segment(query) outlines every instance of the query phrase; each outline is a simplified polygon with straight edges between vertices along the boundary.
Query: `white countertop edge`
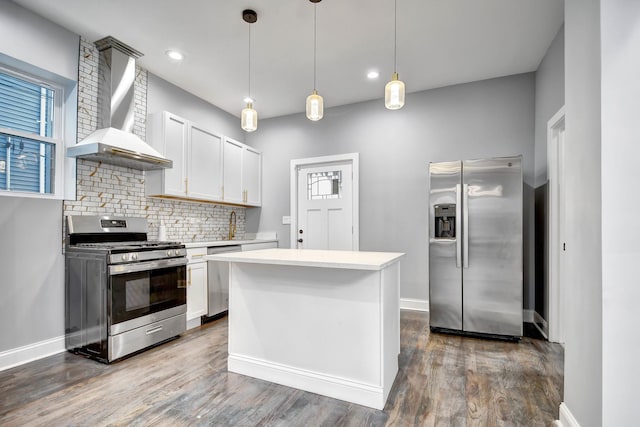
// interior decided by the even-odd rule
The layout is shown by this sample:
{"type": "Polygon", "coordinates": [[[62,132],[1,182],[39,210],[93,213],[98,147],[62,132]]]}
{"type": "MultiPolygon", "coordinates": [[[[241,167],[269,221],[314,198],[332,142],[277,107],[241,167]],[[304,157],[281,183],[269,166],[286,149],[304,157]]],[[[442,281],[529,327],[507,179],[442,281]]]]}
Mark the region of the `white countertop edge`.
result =
{"type": "Polygon", "coordinates": [[[183,243],[186,248],[214,247],[225,246],[229,246],[251,244],[264,243],[277,242],[277,239],[254,239],[252,240],[225,240],[209,241],[193,242],[183,243]]]}
{"type": "Polygon", "coordinates": [[[322,251],[291,249],[265,249],[246,252],[237,252],[209,255],[202,257],[207,260],[257,264],[293,266],[365,270],[381,270],[398,261],[406,254],[402,253],[351,251],[322,251]]]}

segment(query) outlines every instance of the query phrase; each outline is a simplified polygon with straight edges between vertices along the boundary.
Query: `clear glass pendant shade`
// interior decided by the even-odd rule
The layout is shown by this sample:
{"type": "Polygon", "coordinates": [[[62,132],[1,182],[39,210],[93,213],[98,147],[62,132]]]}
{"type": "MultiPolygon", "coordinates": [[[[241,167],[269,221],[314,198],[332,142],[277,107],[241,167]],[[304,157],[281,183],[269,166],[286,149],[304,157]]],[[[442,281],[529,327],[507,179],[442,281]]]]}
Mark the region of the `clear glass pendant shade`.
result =
{"type": "Polygon", "coordinates": [[[394,71],[393,75],[392,80],[387,83],[385,87],[385,105],[387,109],[394,110],[402,108],[405,102],[405,84],[398,79],[398,73],[394,71]]]}
{"type": "Polygon", "coordinates": [[[246,108],[243,109],[241,113],[241,128],[248,132],[254,132],[257,128],[257,124],[258,120],[257,111],[253,108],[252,103],[247,103],[246,108]]]}
{"type": "Polygon", "coordinates": [[[313,93],[307,97],[306,102],[306,115],[309,120],[316,121],[322,119],[323,115],[323,98],[318,94],[317,90],[314,89],[313,93]]]}

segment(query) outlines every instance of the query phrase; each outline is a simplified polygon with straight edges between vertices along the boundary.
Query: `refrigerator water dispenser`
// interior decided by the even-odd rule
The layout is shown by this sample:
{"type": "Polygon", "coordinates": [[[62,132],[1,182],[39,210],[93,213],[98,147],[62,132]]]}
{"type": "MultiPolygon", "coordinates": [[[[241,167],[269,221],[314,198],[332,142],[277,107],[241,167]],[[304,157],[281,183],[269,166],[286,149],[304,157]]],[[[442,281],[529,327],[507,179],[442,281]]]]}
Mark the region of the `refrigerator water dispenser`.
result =
{"type": "Polygon", "coordinates": [[[434,206],[435,228],[434,238],[456,238],[456,204],[440,204],[434,206]]]}

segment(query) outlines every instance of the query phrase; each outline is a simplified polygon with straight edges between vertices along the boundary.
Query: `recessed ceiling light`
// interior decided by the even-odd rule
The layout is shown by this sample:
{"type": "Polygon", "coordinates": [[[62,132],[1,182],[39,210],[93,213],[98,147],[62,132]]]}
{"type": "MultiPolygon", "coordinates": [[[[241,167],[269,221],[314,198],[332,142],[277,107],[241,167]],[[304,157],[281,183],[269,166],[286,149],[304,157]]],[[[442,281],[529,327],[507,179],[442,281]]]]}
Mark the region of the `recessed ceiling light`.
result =
{"type": "Polygon", "coordinates": [[[367,78],[370,79],[377,79],[379,76],[379,72],[377,71],[369,71],[367,74],[367,78]]]}
{"type": "Polygon", "coordinates": [[[184,56],[181,52],[174,50],[167,50],[165,53],[168,57],[172,59],[177,61],[181,61],[184,57],[184,56]]]}

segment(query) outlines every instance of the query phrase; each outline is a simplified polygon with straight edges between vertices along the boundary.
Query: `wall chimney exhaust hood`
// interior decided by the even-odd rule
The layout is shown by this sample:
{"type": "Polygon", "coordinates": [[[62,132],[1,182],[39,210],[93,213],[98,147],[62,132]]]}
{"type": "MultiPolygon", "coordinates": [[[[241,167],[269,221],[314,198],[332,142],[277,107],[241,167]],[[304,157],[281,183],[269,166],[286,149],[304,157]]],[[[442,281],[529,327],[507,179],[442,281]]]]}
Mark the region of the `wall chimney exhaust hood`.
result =
{"type": "Polygon", "coordinates": [[[140,53],[110,36],[94,42],[99,51],[98,84],[98,129],[74,146],[67,148],[67,156],[122,166],[140,170],[148,170],[172,168],[173,162],[163,156],[132,132],[134,123],[134,105],[135,59],[141,57],[140,53]]]}

